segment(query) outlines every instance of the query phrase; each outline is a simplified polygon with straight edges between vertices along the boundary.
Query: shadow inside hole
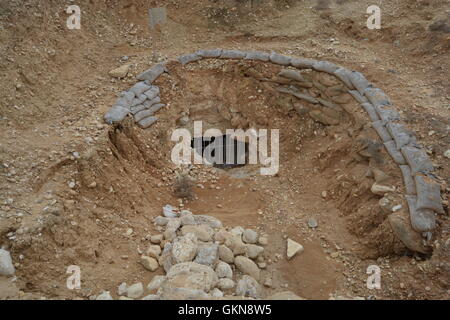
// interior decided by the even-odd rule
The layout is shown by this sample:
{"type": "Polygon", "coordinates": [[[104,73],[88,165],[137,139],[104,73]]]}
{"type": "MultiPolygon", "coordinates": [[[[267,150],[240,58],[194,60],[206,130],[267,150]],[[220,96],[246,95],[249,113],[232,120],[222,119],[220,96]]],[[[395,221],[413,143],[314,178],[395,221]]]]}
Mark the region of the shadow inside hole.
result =
{"type": "Polygon", "coordinates": [[[203,158],[217,168],[225,169],[242,167],[248,164],[248,149],[249,151],[248,143],[236,140],[229,135],[225,135],[221,136],[203,137],[191,138],[191,146],[197,154],[201,155],[203,158]]]}

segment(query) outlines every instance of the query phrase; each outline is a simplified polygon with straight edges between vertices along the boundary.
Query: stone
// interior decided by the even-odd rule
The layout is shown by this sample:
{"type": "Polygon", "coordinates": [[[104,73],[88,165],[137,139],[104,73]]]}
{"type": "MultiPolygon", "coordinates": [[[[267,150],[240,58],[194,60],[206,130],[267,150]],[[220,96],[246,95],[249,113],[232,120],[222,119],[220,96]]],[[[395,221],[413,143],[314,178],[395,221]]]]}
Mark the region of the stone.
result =
{"type": "Polygon", "coordinates": [[[162,251],[160,246],[158,245],[150,245],[147,250],[146,253],[147,256],[152,257],[158,259],[162,251]]]}
{"type": "Polygon", "coordinates": [[[233,272],[231,267],[228,263],[221,261],[217,264],[215,271],[218,277],[221,278],[227,278],[232,279],[233,275],[233,272]]]}
{"type": "Polygon", "coordinates": [[[198,239],[198,240],[206,242],[211,242],[213,238],[214,234],[214,232],[212,228],[207,225],[186,225],[181,228],[181,232],[183,236],[184,235],[186,234],[191,233],[195,234],[198,239]]]}
{"type": "Polygon", "coordinates": [[[449,159],[450,159],[450,149],[444,152],[444,156],[449,159]]]}
{"type": "Polygon", "coordinates": [[[258,233],[251,229],[245,229],[242,235],[242,239],[245,243],[252,244],[253,244],[257,243],[258,239],[258,233]]]}
{"type": "Polygon", "coordinates": [[[250,276],[246,275],[244,275],[238,282],[236,286],[236,291],[235,291],[237,296],[241,296],[254,298],[256,299],[261,298],[261,294],[262,290],[260,285],[259,284],[255,279],[250,276]]]}
{"type": "Polygon", "coordinates": [[[222,226],[222,222],[216,218],[211,216],[205,215],[194,215],[194,220],[196,224],[202,225],[206,225],[214,229],[223,227],[222,226]]]}
{"type": "Polygon", "coordinates": [[[159,295],[151,294],[146,296],[145,296],[140,300],[160,300],[160,296],[159,295]]]}
{"type": "Polygon", "coordinates": [[[152,235],[150,238],[150,242],[156,244],[160,244],[163,239],[163,235],[161,234],[157,235],[152,235]]]}
{"type": "Polygon", "coordinates": [[[127,75],[131,67],[131,65],[129,64],[125,64],[108,72],[111,77],[118,78],[125,78],[127,75]]]}
{"type": "Polygon", "coordinates": [[[152,221],[156,224],[154,225],[161,226],[166,226],[168,224],[169,220],[170,219],[165,217],[159,216],[158,216],[152,221]]]}
{"type": "Polygon", "coordinates": [[[435,215],[433,211],[429,209],[418,209],[416,206],[417,200],[416,196],[412,196],[406,195],[406,197],[409,209],[411,225],[413,229],[420,233],[425,232],[433,231],[436,226],[436,219],[435,215]]]}
{"type": "Polygon", "coordinates": [[[172,266],[176,263],[175,260],[172,255],[172,247],[173,247],[172,243],[169,242],[165,244],[163,251],[158,261],[160,266],[164,266],[163,267],[166,272],[168,272],[172,266]]]}
{"type": "Polygon", "coordinates": [[[244,227],[243,229],[241,226],[238,226],[234,227],[234,228],[230,230],[230,233],[237,236],[242,236],[242,235],[244,231],[244,227]]]}
{"type": "Polygon", "coordinates": [[[124,281],[123,283],[121,283],[118,287],[118,288],[117,292],[119,296],[121,296],[127,293],[128,286],[127,285],[124,281]]]}
{"type": "Polygon", "coordinates": [[[214,237],[214,241],[220,244],[223,244],[226,240],[226,239],[232,235],[232,234],[224,229],[221,229],[215,233],[214,237]]]}
{"type": "Polygon", "coordinates": [[[104,116],[104,120],[107,124],[111,124],[121,122],[130,112],[130,110],[125,108],[121,106],[113,106],[106,112],[104,116]]]}
{"type": "Polygon", "coordinates": [[[186,288],[168,287],[163,287],[158,291],[158,295],[160,298],[160,300],[192,300],[207,299],[211,297],[208,294],[202,290],[186,288]]]}
{"type": "Polygon", "coordinates": [[[219,245],[219,250],[218,248],[219,255],[219,259],[227,263],[233,263],[234,261],[234,256],[233,251],[226,246],[224,245],[219,245]]]}
{"type": "Polygon", "coordinates": [[[0,275],[5,276],[11,276],[15,274],[15,270],[10,253],[10,252],[3,249],[0,249],[0,275]]]}
{"type": "Polygon", "coordinates": [[[441,214],[444,214],[444,210],[441,199],[440,192],[440,185],[434,180],[427,176],[421,175],[416,175],[415,180],[417,195],[417,199],[416,206],[417,210],[429,209],[441,214]]]}
{"type": "Polygon", "coordinates": [[[161,75],[165,72],[167,71],[166,67],[164,63],[160,63],[155,65],[151,68],[138,75],[137,78],[139,80],[147,80],[151,83],[152,83],[161,75]]]}
{"type": "Polygon", "coordinates": [[[145,129],[151,126],[156,122],[157,122],[158,118],[153,116],[151,116],[146,118],[145,118],[139,121],[138,124],[142,129],[145,129]]]}
{"type": "Polygon", "coordinates": [[[307,223],[310,228],[314,228],[313,229],[318,227],[318,223],[316,219],[314,218],[309,218],[307,222],[307,223]]]}
{"type": "Polygon", "coordinates": [[[143,285],[140,281],[139,283],[136,283],[128,287],[127,292],[127,297],[129,298],[136,299],[140,298],[143,294],[144,292],[143,285]]]}
{"type": "Polygon", "coordinates": [[[232,279],[226,278],[220,278],[218,284],[218,288],[222,290],[227,290],[231,289],[235,287],[235,283],[232,279]]]}
{"type": "Polygon", "coordinates": [[[183,236],[175,238],[172,244],[172,251],[171,249],[173,260],[177,263],[189,262],[193,260],[197,254],[198,246],[197,236],[193,233],[184,233],[183,236]]]}
{"type": "Polygon", "coordinates": [[[208,244],[203,244],[199,245],[197,253],[197,255],[194,260],[194,262],[204,265],[214,267],[217,263],[219,259],[218,250],[219,246],[218,244],[210,243],[206,243],[208,244]]]}
{"type": "Polygon", "coordinates": [[[393,193],[396,191],[395,187],[391,187],[383,185],[381,185],[375,182],[371,187],[371,192],[375,194],[376,195],[380,195],[382,196],[386,194],[387,193],[393,193]]]}
{"type": "Polygon", "coordinates": [[[246,251],[245,255],[249,258],[251,259],[255,259],[259,256],[264,252],[264,248],[260,246],[253,244],[247,244],[246,247],[246,251]]]}
{"type": "Polygon", "coordinates": [[[260,278],[260,270],[256,264],[256,263],[249,259],[249,258],[242,256],[238,256],[236,257],[235,258],[234,263],[237,269],[244,274],[248,275],[255,279],[259,280],[260,278]]]}
{"type": "Polygon", "coordinates": [[[155,258],[146,256],[141,256],[141,260],[140,261],[144,268],[152,272],[157,270],[159,266],[158,262],[155,258]]]}
{"type": "Polygon", "coordinates": [[[268,300],[304,300],[306,299],[302,298],[294,293],[290,291],[282,291],[284,292],[280,292],[273,294],[266,299],[268,300]]]}
{"type": "Polygon", "coordinates": [[[291,61],[291,57],[286,56],[276,53],[271,53],[269,57],[270,61],[273,63],[280,65],[286,66],[290,65],[291,61]]]}
{"type": "Polygon", "coordinates": [[[154,276],[149,284],[148,283],[147,289],[150,291],[158,290],[166,279],[166,277],[161,275],[156,275],[158,276],[154,276]]]}
{"type": "Polygon", "coordinates": [[[260,236],[258,240],[258,243],[263,246],[268,245],[268,238],[265,236],[260,236]]]}
{"type": "Polygon", "coordinates": [[[167,205],[163,207],[163,216],[167,218],[176,218],[178,217],[178,213],[176,213],[175,208],[170,205],[167,205]]]}
{"type": "Polygon", "coordinates": [[[295,81],[304,82],[305,80],[301,73],[297,71],[289,69],[284,69],[280,71],[278,75],[285,78],[290,79],[295,81]]]}
{"type": "Polygon", "coordinates": [[[289,260],[293,258],[296,254],[301,253],[302,253],[304,249],[302,245],[290,239],[287,239],[287,259],[289,260]]]}
{"type": "Polygon", "coordinates": [[[95,300],[113,300],[113,299],[109,291],[105,291],[103,292],[99,295],[97,296],[95,300]]]}
{"type": "Polygon", "coordinates": [[[194,54],[186,54],[179,57],[178,56],[178,61],[183,65],[185,65],[189,63],[195,62],[199,60],[201,60],[202,57],[197,55],[198,54],[192,53],[194,54]]]}
{"type": "Polygon", "coordinates": [[[173,266],[166,275],[167,279],[163,284],[160,290],[165,287],[178,288],[183,288],[201,290],[205,292],[208,292],[214,288],[217,284],[219,280],[215,272],[211,267],[195,263],[196,262],[183,262],[185,263],[180,263],[173,266]]]}
{"type": "Polygon", "coordinates": [[[241,236],[233,235],[226,239],[225,244],[227,247],[231,249],[234,255],[238,255],[245,254],[246,250],[246,247],[241,238],[241,236]]]}
{"type": "Polygon", "coordinates": [[[411,174],[414,175],[420,172],[423,173],[428,173],[434,171],[434,167],[427,154],[423,149],[411,146],[406,146],[401,148],[401,151],[407,163],[411,169],[411,174]]]}
{"type": "Polygon", "coordinates": [[[241,59],[245,58],[246,54],[245,52],[238,50],[227,50],[223,49],[221,54],[220,57],[220,58],[225,59],[241,59]]]}
{"type": "Polygon", "coordinates": [[[215,298],[222,298],[224,295],[222,291],[217,288],[215,288],[211,291],[210,295],[215,298]]]}
{"type": "Polygon", "coordinates": [[[166,229],[170,229],[177,230],[180,228],[181,224],[181,219],[179,218],[170,218],[166,226],[166,229]]]}

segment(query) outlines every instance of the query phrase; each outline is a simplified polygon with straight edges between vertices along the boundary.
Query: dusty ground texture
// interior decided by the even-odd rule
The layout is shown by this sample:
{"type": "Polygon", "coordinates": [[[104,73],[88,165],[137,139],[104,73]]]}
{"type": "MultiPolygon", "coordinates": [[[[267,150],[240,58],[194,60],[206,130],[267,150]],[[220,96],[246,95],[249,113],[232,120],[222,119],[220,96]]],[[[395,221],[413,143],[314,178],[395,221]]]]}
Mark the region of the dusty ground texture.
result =
{"type": "Polygon", "coordinates": [[[188,85],[172,85],[170,77],[161,79],[162,100],[174,102],[162,114],[162,121],[147,132],[130,125],[112,129],[103,123],[102,117],[121,91],[135,83],[135,75],[157,62],[203,48],[226,48],[270,50],[292,55],[327,60],[361,72],[386,92],[426,148],[437,169],[446,212],[438,217],[438,229],[433,240],[433,253],[424,257],[399,247],[381,231],[374,233],[377,223],[371,210],[380,200],[364,191],[353,199],[349,195],[363,173],[363,168],[349,162],[352,140],[341,133],[348,128],[331,130],[293,114],[283,101],[246,99],[244,105],[273,104],[273,111],[260,114],[259,124],[281,129],[281,169],[276,177],[263,177],[247,172],[228,172],[200,168],[195,192],[196,198],[182,205],[194,212],[216,216],[227,226],[252,227],[269,236],[266,253],[273,284],[267,291],[290,290],[307,299],[326,299],[335,295],[383,299],[448,299],[450,294],[450,231],[448,218],[449,160],[443,155],[450,147],[450,65],[449,0],[379,1],[382,11],[382,30],[366,29],[366,9],[373,1],[329,1],[329,8],[316,8],[316,1],[109,1],[99,4],[89,1],[76,1],[82,10],[82,30],[67,30],[65,7],[71,2],[31,0],[0,2],[0,204],[0,245],[11,251],[16,268],[16,278],[0,278],[0,298],[64,299],[87,298],[104,290],[115,292],[119,283],[149,282],[154,275],[139,264],[139,251],[148,245],[147,237],[158,232],[151,222],[165,204],[181,204],[173,192],[174,167],[170,162],[170,132],[181,112],[193,107],[199,119],[210,116],[211,103],[239,106],[245,97],[258,96],[258,89],[251,84],[232,81],[225,89],[218,83],[236,71],[232,65],[226,76],[203,70],[180,70],[179,77],[189,77],[188,85]],[[148,28],[147,7],[167,6],[168,22],[154,30],[148,28]],[[305,251],[293,260],[273,259],[277,254],[284,255],[287,236],[303,244],[305,251]],[[82,289],[70,291],[66,287],[68,265],[79,265],[82,271],[82,289]],[[382,268],[382,290],[367,290],[367,267],[374,264],[382,268]],[[123,64],[131,64],[131,71],[124,80],[112,79],[107,72],[123,64]],[[307,222],[311,217],[319,221],[316,229],[309,228],[307,222]],[[346,185],[340,185],[342,175],[346,175],[346,185]],[[352,211],[365,203],[365,210],[352,211]]]}

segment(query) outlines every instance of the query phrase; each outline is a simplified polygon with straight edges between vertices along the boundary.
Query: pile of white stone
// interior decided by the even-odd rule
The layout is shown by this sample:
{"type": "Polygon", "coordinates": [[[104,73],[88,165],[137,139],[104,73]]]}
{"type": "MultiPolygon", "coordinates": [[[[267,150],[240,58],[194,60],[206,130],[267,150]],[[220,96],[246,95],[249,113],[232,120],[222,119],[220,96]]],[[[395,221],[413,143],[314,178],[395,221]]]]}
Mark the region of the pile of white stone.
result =
{"type": "MultiPolygon", "coordinates": [[[[163,215],[155,218],[154,223],[162,233],[150,237],[151,244],[141,258],[141,264],[150,271],[155,271],[160,267],[164,269],[166,275],[155,275],[145,290],[142,283],[138,283],[128,286],[124,283],[119,286],[118,291],[119,299],[142,299],[146,300],[173,299],[192,299],[263,298],[262,271],[267,265],[263,256],[264,248],[268,243],[268,238],[258,234],[255,230],[236,227],[228,231],[217,218],[206,215],[196,215],[186,210],[179,211],[167,204],[163,209],[163,215]]],[[[301,299],[291,292],[283,292],[266,298],[289,299],[301,299]]],[[[291,244],[288,249],[288,258],[303,249],[296,247],[293,253],[291,244]]],[[[113,299],[107,291],[97,296],[97,299],[113,299]]]]}

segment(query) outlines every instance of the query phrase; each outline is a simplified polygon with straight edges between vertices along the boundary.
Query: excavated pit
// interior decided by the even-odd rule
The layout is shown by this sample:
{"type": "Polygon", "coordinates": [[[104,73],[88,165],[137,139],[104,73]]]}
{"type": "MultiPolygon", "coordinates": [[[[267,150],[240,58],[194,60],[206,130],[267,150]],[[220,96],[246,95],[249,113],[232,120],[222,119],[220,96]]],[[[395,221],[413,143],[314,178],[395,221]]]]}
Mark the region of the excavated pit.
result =
{"type": "MultiPolygon", "coordinates": [[[[166,106],[158,106],[157,121],[144,130],[135,124],[132,116],[114,124],[95,148],[86,151],[83,157],[51,169],[37,188],[44,192],[51,189],[58,176],[71,174],[77,182],[71,201],[64,202],[64,209],[72,212],[69,219],[56,215],[44,223],[44,239],[50,244],[45,249],[24,239],[16,242],[14,250],[25,250],[29,256],[45,257],[24,265],[20,273],[28,289],[63,296],[72,296],[73,292],[53,287],[52,282],[36,284],[36,278],[53,276],[41,267],[50,260],[59,270],[69,263],[80,265],[93,283],[82,295],[88,296],[105,288],[112,289],[133,275],[148,283],[154,275],[146,273],[139,264],[129,262],[129,252],[140,252],[150,235],[162,232],[150,221],[160,214],[162,206],[169,204],[200,214],[207,214],[221,220],[224,226],[252,228],[269,237],[269,244],[265,248],[263,277],[270,277],[272,283],[264,288],[264,297],[285,288],[305,298],[325,298],[343,287],[341,276],[345,259],[335,261],[328,257],[355,256],[360,261],[391,255],[410,254],[414,251],[429,254],[420,234],[411,228],[401,171],[385,148],[367,113],[347,91],[339,79],[329,74],[308,69],[300,70],[302,82],[281,76],[282,70],[293,69],[265,62],[210,59],[183,66],[172,61],[167,67],[171,71],[159,77],[153,84],[158,86],[160,99],[166,106]],[[180,166],[173,163],[171,153],[176,142],[170,138],[175,129],[186,129],[194,137],[188,141],[193,150],[203,150],[209,144],[202,142],[200,148],[195,148],[194,141],[205,138],[207,129],[215,129],[225,133],[227,129],[279,130],[279,169],[275,175],[260,175],[262,164],[252,164],[223,166],[197,165],[180,166]],[[180,176],[188,176],[193,182],[192,198],[179,198],[174,193],[174,185],[180,176]],[[302,243],[305,249],[300,258],[288,261],[281,258],[286,250],[286,237],[302,243]],[[92,276],[106,271],[109,277],[94,280],[92,276]],[[202,121],[202,133],[195,132],[194,123],[202,121]],[[130,232],[128,225],[138,226],[130,232]],[[64,252],[56,248],[67,247],[64,252]]],[[[56,284],[65,274],[53,275],[56,284]]]]}

